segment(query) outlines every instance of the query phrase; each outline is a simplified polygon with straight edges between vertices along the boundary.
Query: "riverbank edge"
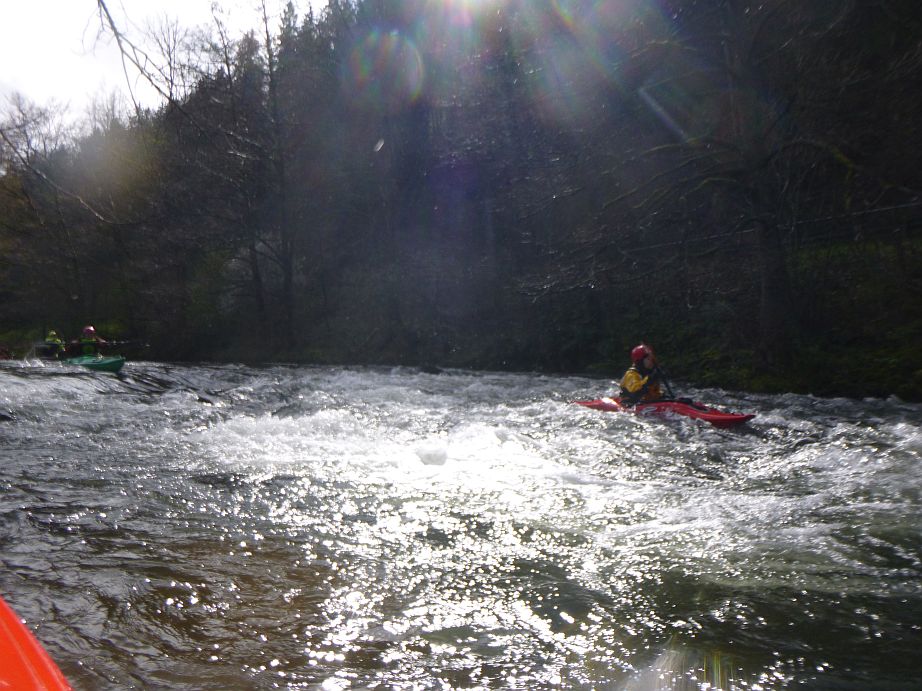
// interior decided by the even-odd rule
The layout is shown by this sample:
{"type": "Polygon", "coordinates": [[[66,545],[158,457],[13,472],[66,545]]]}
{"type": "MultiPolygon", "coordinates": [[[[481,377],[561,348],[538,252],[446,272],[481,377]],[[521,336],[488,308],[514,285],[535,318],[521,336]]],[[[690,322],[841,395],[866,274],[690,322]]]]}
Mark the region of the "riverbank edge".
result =
{"type": "MultiPolygon", "coordinates": [[[[755,353],[747,351],[730,352],[709,350],[661,348],[659,352],[664,366],[670,377],[689,385],[763,394],[793,393],[858,399],[895,397],[907,402],[922,402],[922,355],[907,346],[902,352],[888,348],[878,352],[845,347],[836,352],[805,351],[794,353],[787,364],[772,366],[761,363],[755,353]]],[[[594,357],[575,358],[571,361],[551,363],[540,357],[506,357],[495,352],[472,353],[459,351],[449,356],[427,358],[387,349],[378,351],[372,356],[367,352],[312,347],[307,349],[265,349],[236,344],[213,352],[199,352],[189,357],[176,358],[174,353],[160,352],[154,347],[131,353],[120,353],[130,358],[165,362],[192,361],[229,364],[240,363],[257,366],[281,362],[309,366],[406,366],[436,372],[444,368],[505,372],[532,372],[551,375],[580,376],[618,381],[629,364],[626,359],[594,357]]],[[[12,359],[23,359],[28,352],[31,342],[16,339],[9,348],[12,359]]]]}

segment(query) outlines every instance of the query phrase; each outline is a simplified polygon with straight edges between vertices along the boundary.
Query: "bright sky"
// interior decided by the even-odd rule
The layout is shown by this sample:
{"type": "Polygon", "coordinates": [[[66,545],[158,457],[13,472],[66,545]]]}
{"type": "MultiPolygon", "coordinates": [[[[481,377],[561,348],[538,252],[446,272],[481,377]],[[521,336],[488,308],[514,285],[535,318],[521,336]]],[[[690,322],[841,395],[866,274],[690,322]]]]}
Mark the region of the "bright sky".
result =
{"type": "MultiPolygon", "coordinates": [[[[10,94],[15,90],[39,105],[48,105],[51,100],[67,105],[73,116],[81,116],[95,96],[102,98],[116,90],[127,93],[127,84],[118,50],[110,33],[100,34],[100,23],[96,0],[0,0],[0,114],[6,111],[10,94]]],[[[215,0],[107,0],[106,4],[119,28],[135,42],[142,41],[149,23],[159,23],[165,18],[178,21],[182,27],[213,25],[211,7],[215,0]]],[[[233,38],[261,24],[260,0],[218,0],[224,21],[233,38]]],[[[275,30],[286,0],[265,0],[270,22],[275,30]]],[[[159,103],[152,91],[142,90],[135,95],[147,106],[159,103]]],[[[308,11],[310,0],[292,0],[300,19],[308,11]]],[[[313,0],[316,9],[326,4],[313,0]]]]}

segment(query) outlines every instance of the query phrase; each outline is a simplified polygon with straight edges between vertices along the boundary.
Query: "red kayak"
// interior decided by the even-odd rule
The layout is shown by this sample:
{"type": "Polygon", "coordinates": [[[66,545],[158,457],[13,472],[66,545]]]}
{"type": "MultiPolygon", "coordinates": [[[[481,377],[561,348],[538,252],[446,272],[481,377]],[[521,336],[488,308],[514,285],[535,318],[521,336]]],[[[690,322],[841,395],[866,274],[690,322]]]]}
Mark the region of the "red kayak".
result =
{"type": "Polygon", "coordinates": [[[574,403],[593,409],[612,412],[655,413],[665,413],[669,412],[708,422],[714,426],[724,428],[742,424],[755,417],[754,414],[729,413],[694,402],[685,402],[672,400],[638,404],[632,407],[622,404],[619,399],[605,398],[596,400],[576,401],[574,403]]]}
{"type": "Polygon", "coordinates": [[[29,691],[71,691],[71,687],[56,665],[38,641],[4,600],[0,596],[0,690],[29,691]]]}

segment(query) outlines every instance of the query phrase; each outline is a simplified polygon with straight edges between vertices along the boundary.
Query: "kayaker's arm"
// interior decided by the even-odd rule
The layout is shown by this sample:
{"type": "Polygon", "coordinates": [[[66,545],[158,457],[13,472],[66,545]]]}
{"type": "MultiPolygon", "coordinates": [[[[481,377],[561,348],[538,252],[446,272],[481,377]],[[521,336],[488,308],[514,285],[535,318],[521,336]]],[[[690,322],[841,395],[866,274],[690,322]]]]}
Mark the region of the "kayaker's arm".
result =
{"type": "Polygon", "coordinates": [[[645,396],[651,385],[650,376],[641,376],[640,373],[632,369],[626,373],[620,384],[621,393],[620,396],[622,403],[629,406],[633,406],[645,396]]]}

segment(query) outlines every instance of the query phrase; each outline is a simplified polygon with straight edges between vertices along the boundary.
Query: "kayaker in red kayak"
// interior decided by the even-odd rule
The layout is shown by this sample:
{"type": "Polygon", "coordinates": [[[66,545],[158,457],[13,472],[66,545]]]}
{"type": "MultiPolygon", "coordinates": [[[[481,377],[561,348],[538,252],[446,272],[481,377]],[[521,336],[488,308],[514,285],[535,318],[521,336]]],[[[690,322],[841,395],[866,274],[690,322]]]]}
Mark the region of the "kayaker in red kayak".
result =
{"type": "Polygon", "coordinates": [[[631,406],[641,403],[648,403],[663,399],[663,392],[661,386],[662,377],[657,365],[655,355],[652,348],[642,343],[632,349],[631,354],[632,365],[623,376],[620,383],[620,397],[623,404],[631,406]]]}
{"type": "Polygon", "coordinates": [[[742,414],[723,411],[686,398],[676,398],[668,380],[658,365],[652,348],[642,343],[631,350],[632,365],[625,374],[620,383],[620,397],[573,401],[575,404],[598,410],[613,412],[627,412],[640,414],[653,413],[670,413],[705,421],[719,428],[728,428],[744,423],[753,418],[755,414],[742,414]],[[663,386],[669,398],[663,396],[663,386]]]}

